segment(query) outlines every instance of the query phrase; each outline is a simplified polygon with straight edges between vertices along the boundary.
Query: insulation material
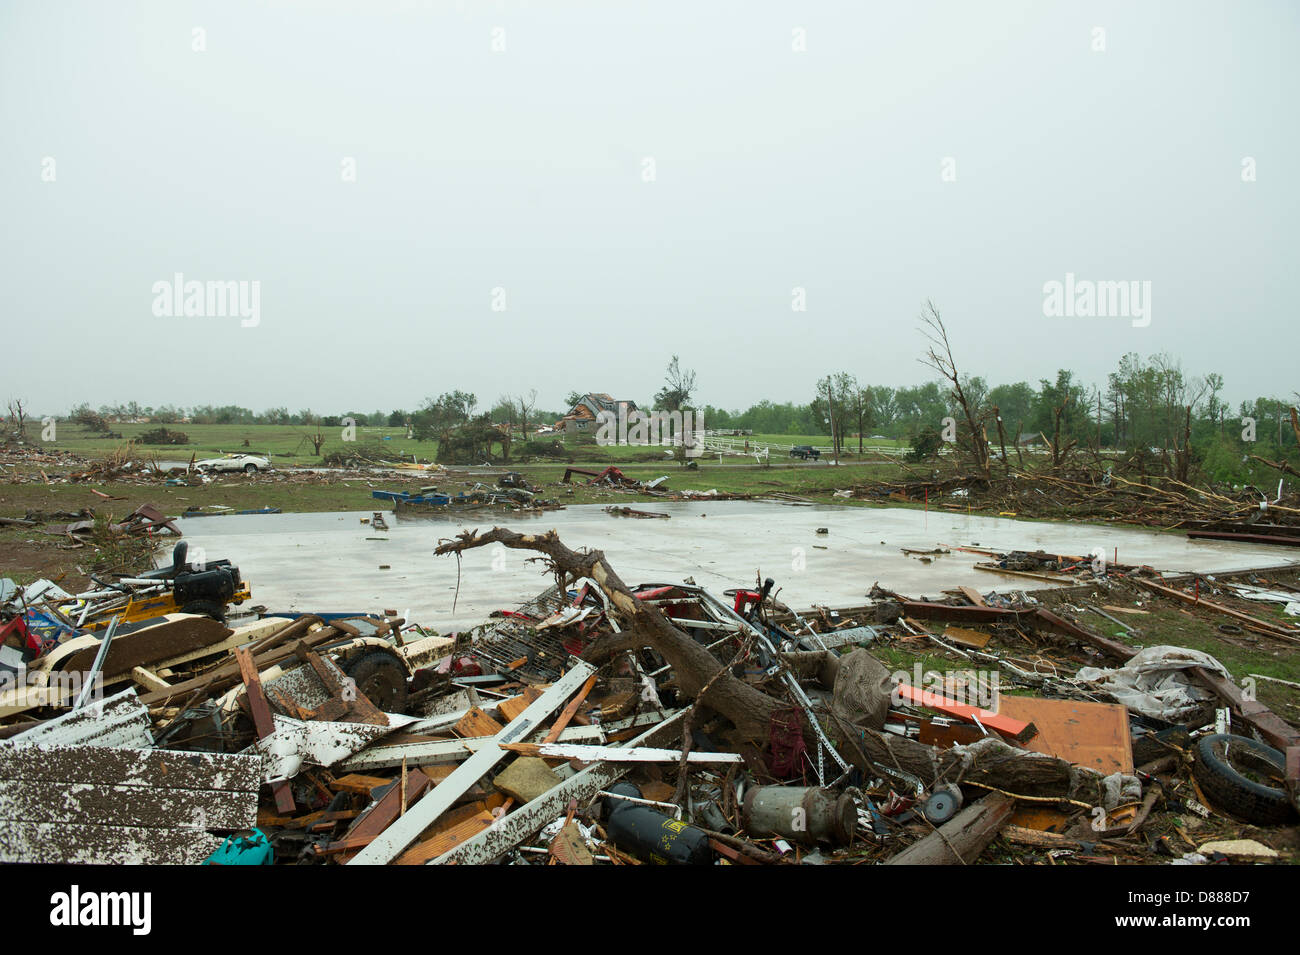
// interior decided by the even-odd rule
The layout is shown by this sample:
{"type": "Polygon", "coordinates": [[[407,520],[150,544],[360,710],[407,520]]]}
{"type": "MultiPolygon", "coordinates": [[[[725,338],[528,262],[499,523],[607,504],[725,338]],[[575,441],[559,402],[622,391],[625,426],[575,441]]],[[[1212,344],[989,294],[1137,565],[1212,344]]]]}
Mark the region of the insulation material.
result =
{"type": "Polygon", "coordinates": [[[1130,709],[1143,715],[1173,722],[1182,722],[1215,700],[1214,694],[1196,684],[1185,671],[1198,666],[1230,680],[1232,675],[1214,657],[1199,651],[1173,646],[1155,646],[1142,649],[1121,667],[1112,669],[1084,667],[1077,672],[1075,679],[1109,695],[1130,709]]]}

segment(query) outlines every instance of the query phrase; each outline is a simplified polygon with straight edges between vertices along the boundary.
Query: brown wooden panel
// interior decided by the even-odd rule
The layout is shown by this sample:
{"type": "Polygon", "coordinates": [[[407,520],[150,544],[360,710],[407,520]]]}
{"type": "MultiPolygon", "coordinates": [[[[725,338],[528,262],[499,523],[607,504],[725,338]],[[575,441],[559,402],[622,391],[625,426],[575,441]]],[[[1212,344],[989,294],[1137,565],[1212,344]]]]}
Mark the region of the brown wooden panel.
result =
{"type": "Polygon", "coordinates": [[[494,720],[478,707],[472,707],[456,725],[455,730],[463,737],[493,737],[503,729],[503,725],[494,720]]]}
{"type": "Polygon", "coordinates": [[[1073,763],[1091,768],[1108,775],[1117,771],[1131,774],[1134,770],[1127,712],[1123,705],[1002,695],[998,713],[1035,724],[1038,734],[1023,744],[1027,749],[1061,758],[1073,763]]]}

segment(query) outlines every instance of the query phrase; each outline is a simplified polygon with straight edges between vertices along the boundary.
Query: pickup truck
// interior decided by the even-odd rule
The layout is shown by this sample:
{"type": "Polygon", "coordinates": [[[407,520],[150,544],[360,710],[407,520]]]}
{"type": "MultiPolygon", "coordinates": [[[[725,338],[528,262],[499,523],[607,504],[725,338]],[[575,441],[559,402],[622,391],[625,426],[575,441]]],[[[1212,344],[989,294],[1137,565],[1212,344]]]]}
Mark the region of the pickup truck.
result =
{"type": "Polygon", "coordinates": [[[820,459],[820,451],[812,446],[804,445],[791,447],[790,456],[799,458],[805,460],[809,458],[816,460],[820,459]]]}

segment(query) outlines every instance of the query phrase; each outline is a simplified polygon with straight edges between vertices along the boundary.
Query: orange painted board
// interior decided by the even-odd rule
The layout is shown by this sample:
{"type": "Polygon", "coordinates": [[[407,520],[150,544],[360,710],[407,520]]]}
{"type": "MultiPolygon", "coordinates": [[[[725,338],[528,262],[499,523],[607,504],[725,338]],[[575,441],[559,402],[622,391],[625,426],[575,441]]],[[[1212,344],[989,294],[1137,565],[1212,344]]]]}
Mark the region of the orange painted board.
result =
{"type": "Polygon", "coordinates": [[[941,695],[922,690],[906,683],[895,684],[894,691],[903,701],[970,722],[978,721],[981,725],[1019,741],[1030,738],[1034,732],[1034,725],[1002,713],[996,713],[974,706],[957,702],[941,695]]]}
{"type": "Polygon", "coordinates": [[[1123,705],[1069,700],[1059,700],[1002,695],[999,702],[999,714],[1032,723],[1038,730],[1037,735],[1023,744],[1029,750],[1058,757],[1071,763],[1094,769],[1106,775],[1116,772],[1131,774],[1134,770],[1127,710],[1123,705]]]}

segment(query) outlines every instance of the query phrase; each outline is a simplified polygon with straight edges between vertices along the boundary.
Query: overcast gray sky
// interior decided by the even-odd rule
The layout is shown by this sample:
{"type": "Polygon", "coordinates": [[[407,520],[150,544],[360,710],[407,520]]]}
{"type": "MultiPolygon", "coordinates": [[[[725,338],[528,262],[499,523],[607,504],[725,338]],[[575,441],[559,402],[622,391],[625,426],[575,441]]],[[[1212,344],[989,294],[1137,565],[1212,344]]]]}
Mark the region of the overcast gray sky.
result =
{"type": "Polygon", "coordinates": [[[8,391],[44,412],[112,402],[310,407],[323,412],[416,406],[424,396],[461,387],[489,406],[499,393],[538,388],[540,405],[555,409],[570,389],[650,400],[672,352],[698,371],[701,401],[740,408],[762,398],[806,402],[826,371],[849,370],[866,383],[909,384],[926,380],[916,317],[926,297],[940,305],[963,370],[1000,382],[1049,377],[1062,365],[1099,384],[1124,352],[1173,352],[1190,375],[1221,371],[1229,400],[1295,391],[1300,58],[1300,7],[1286,2],[998,3],[557,2],[202,3],[0,0],[0,260],[8,391]],[[1045,317],[1043,284],[1065,279],[1150,281],[1150,325],[1119,318],[1045,317]],[[260,318],[156,316],[154,284],[184,279],[260,282],[260,318]],[[806,289],[807,311],[792,311],[792,289],[806,289]]]}

